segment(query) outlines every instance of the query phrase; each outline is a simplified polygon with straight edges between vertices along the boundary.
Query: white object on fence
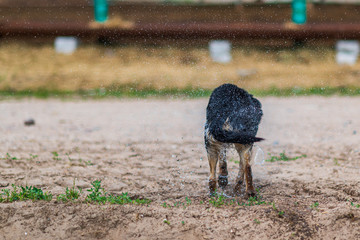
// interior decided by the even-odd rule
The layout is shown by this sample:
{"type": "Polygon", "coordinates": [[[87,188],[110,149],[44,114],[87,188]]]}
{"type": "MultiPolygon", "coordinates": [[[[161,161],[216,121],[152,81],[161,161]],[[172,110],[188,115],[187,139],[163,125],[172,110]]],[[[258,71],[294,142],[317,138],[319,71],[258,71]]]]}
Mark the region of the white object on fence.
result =
{"type": "Polygon", "coordinates": [[[229,41],[225,40],[213,40],[209,42],[209,47],[210,55],[214,62],[225,63],[229,63],[231,60],[232,59],[230,51],[231,51],[231,44],[229,41]]]}
{"type": "Polygon", "coordinates": [[[77,48],[79,43],[77,38],[75,37],[65,37],[61,36],[63,37],[57,37],[54,44],[55,46],[55,50],[57,53],[68,54],[72,54],[77,48]]]}
{"type": "Polygon", "coordinates": [[[337,53],[336,54],[336,61],[338,64],[342,64],[353,65],[356,63],[360,49],[359,42],[355,40],[339,40],[341,41],[337,41],[336,46],[337,53]]]}

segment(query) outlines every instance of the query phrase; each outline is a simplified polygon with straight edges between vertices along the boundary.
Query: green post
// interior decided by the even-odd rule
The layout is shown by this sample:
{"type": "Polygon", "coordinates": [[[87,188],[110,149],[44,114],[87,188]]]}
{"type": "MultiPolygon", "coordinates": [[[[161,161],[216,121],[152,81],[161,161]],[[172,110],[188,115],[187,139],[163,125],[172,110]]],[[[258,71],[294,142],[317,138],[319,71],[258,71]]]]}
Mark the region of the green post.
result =
{"type": "Polygon", "coordinates": [[[306,0],[292,0],[292,21],[297,24],[302,24],[306,23],[307,18],[306,13],[306,0]]]}
{"type": "Polygon", "coordinates": [[[108,17],[108,7],[107,0],[94,0],[94,10],[95,20],[102,23],[106,21],[107,21],[108,17]]]}

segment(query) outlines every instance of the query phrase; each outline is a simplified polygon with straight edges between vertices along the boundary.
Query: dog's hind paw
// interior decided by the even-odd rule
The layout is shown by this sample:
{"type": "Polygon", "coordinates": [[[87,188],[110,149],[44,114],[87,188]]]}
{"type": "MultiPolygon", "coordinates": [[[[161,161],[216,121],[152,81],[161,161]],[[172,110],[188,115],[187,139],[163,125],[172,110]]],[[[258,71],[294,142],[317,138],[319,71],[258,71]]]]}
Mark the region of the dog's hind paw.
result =
{"type": "Polygon", "coordinates": [[[253,190],[248,190],[246,191],[246,195],[249,199],[249,197],[255,197],[256,196],[256,192],[253,190]]]}
{"type": "Polygon", "coordinates": [[[223,189],[227,186],[228,182],[228,176],[225,176],[219,175],[218,180],[219,187],[221,187],[223,189]]]}

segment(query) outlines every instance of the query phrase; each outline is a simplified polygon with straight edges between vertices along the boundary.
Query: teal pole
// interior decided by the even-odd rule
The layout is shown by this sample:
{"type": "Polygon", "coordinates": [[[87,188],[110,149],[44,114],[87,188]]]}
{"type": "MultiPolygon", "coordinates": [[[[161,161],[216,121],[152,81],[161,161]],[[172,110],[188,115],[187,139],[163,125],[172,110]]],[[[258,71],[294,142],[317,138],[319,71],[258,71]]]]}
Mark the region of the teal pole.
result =
{"type": "Polygon", "coordinates": [[[306,0],[292,0],[292,21],[297,24],[302,24],[306,23],[307,18],[306,11],[306,0]]]}
{"type": "Polygon", "coordinates": [[[94,10],[95,20],[98,22],[103,22],[107,21],[108,17],[108,5],[107,0],[94,0],[94,10]]]}

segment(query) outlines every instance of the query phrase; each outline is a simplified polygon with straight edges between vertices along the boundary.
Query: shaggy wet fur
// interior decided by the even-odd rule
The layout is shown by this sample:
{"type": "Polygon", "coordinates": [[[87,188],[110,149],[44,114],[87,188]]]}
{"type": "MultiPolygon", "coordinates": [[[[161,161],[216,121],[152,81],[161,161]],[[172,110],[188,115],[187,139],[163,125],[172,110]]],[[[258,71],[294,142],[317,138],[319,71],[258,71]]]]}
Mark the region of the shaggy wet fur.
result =
{"type": "Polygon", "coordinates": [[[221,188],[225,188],[228,183],[228,177],[226,157],[226,149],[233,144],[240,157],[240,169],[235,183],[234,193],[238,195],[241,191],[241,187],[245,176],[246,190],[247,195],[253,196],[255,192],[252,182],[252,176],[250,163],[251,154],[251,150],[254,142],[260,141],[264,139],[256,137],[261,118],[263,114],[261,108],[261,103],[249,93],[242,89],[232,84],[224,84],[215,89],[210,97],[206,112],[205,139],[205,143],[210,167],[209,188],[212,195],[216,190],[216,168],[218,160],[220,166],[218,182],[221,188]]]}

